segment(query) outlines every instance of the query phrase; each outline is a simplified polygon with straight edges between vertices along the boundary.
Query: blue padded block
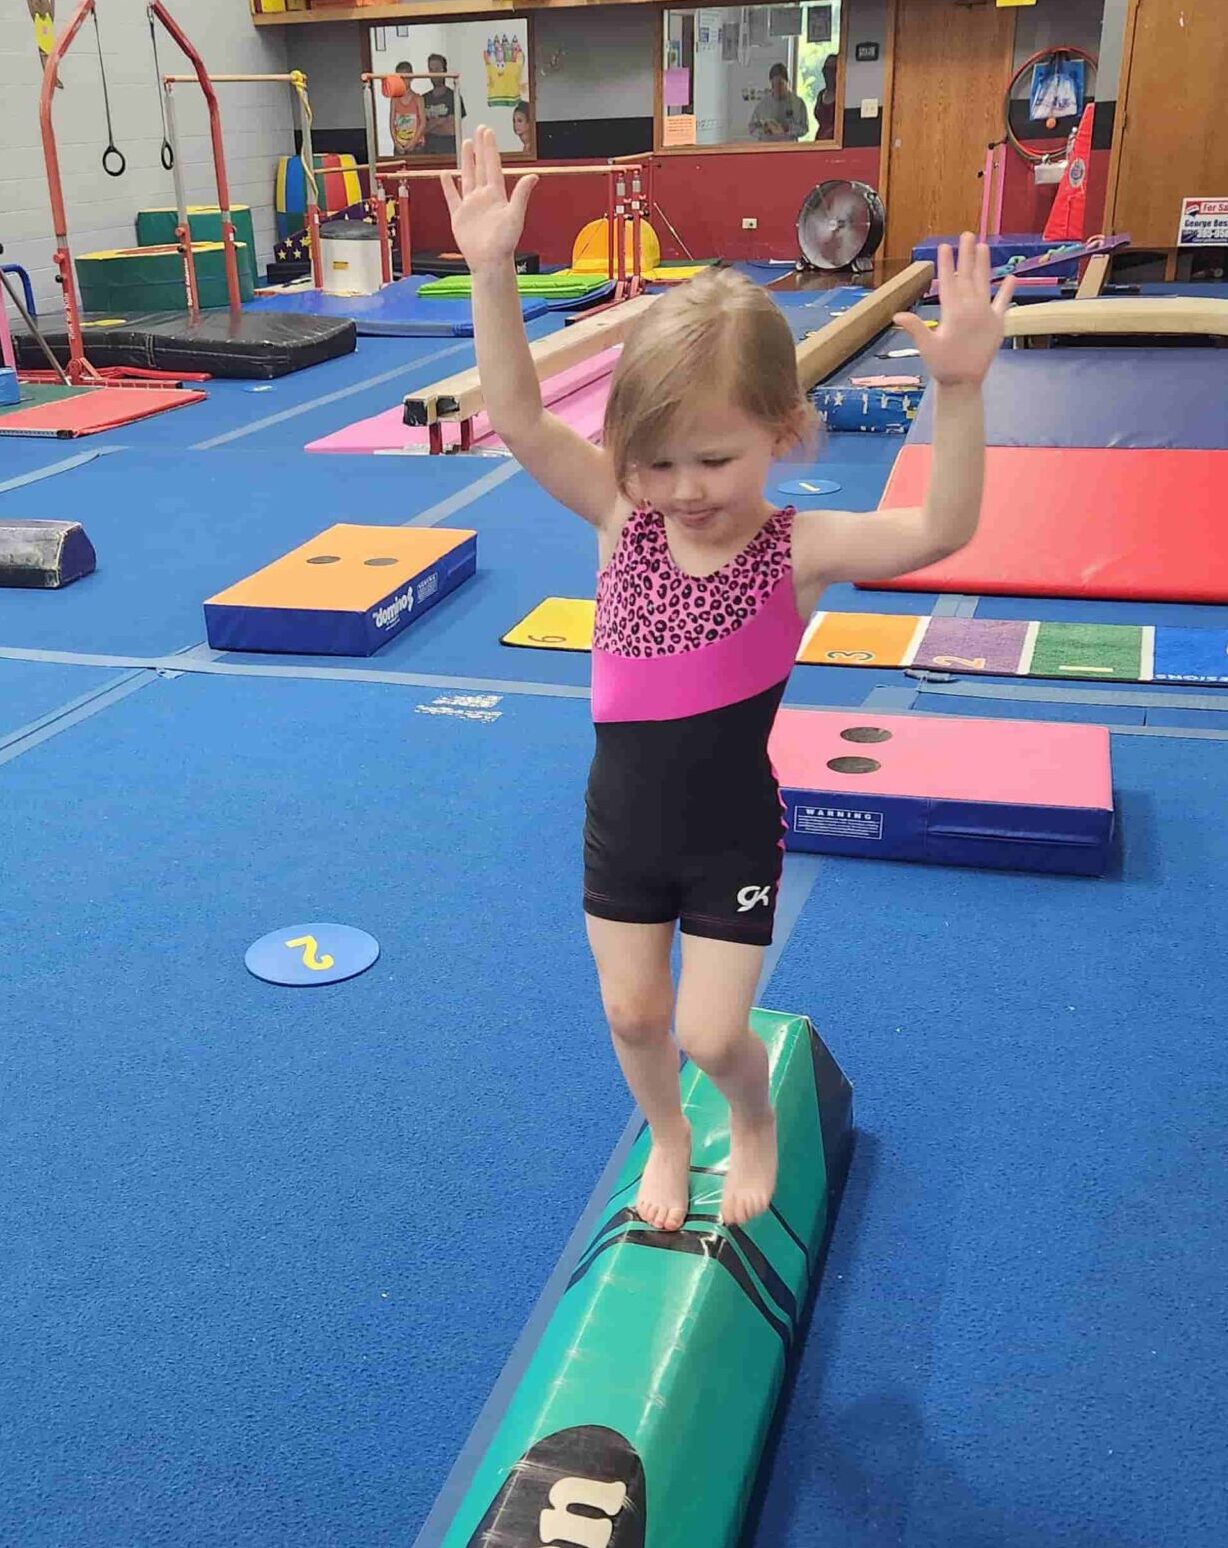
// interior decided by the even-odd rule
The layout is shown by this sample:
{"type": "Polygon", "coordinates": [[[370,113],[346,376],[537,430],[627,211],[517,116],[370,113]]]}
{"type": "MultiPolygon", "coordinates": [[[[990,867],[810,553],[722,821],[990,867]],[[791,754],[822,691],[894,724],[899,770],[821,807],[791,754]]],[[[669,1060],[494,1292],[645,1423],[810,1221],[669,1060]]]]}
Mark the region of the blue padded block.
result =
{"type": "MultiPolygon", "coordinates": [[[[1040,257],[1059,244],[1035,233],[1029,234],[1002,234],[987,238],[993,267],[1003,266],[1014,256],[1021,255],[1027,258],[1040,257]]],[[[957,248],[959,239],[957,235],[931,237],[915,246],[912,253],[913,261],[927,261],[937,263],[938,249],[942,242],[957,248]]],[[[1050,277],[1075,276],[1078,268],[1078,259],[1053,270],[1050,277]]]]}
{"type": "MultiPolygon", "coordinates": [[[[995,360],[985,382],[986,428],[988,445],[1144,449],[1228,449],[1228,415],[1224,411],[1224,390],[1228,375],[1228,354],[1217,348],[1124,347],[1002,351],[995,360]]],[[[909,438],[927,444],[933,440],[933,392],[925,394],[909,438]]]]}
{"type": "MultiPolygon", "coordinates": [[[[431,276],[412,276],[384,287],[377,295],[344,297],[327,295],[315,290],[257,298],[247,304],[245,310],[280,311],[354,319],[358,335],[389,335],[409,337],[471,337],[473,333],[472,308],[469,298],[420,298],[418,289],[431,276]]],[[[521,309],[525,322],[543,315],[548,308],[543,297],[521,297],[521,309]]]]}
{"type": "MultiPolygon", "coordinates": [[[[881,359],[889,351],[914,347],[911,338],[901,330],[893,327],[885,331],[812,390],[809,398],[822,416],[829,432],[907,434],[914,421],[930,376],[922,358],[881,359]],[[915,388],[890,389],[853,387],[852,378],[885,375],[918,376],[922,384],[915,388]]],[[[914,309],[922,319],[938,319],[938,309],[935,305],[920,305],[914,309]]]]}
{"type": "MultiPolygon", "coordinates": [[[[339,603],[334,607],[294,606],[293,565],[304,549],[297,550],[253,577],[203,604],[210,648],[225,651],[366,657],[373,655],[476,573],[477,535],[464,536],[442,556],[398,582],[383,595],[363,606],[339,603]],[[279,584],[279,573],[283,565],[291,580],[279,584]],[[264,592],[270,598],[263,605],[257,598],[264,592]],[[256,588],[245,595],[244,586],[256,588]]],[[[344,528],[334,528],[319,536],[323,539],[344,528]]]]}

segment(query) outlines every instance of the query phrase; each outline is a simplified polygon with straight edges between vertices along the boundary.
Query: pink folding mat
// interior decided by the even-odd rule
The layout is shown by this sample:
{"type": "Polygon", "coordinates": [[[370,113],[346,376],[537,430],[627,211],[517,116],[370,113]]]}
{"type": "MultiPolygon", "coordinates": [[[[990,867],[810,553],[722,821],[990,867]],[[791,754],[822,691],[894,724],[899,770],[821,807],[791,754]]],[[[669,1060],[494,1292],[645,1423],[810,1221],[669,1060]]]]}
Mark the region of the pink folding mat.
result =
{"type": "Polygon", "coordinates": [[[787,849],[841,855],[1095,876],[1103,874],[1109,859],[1114,823],[1109,731],[1103,726],[921,715],[881,715],[871,710],[780,710],[769,747],[787,811],[787,849]]]}
{"type": "MultiPolygon", "coordinates": [[[[600,438],[611,373],[622,349],[619,345],[547,379],[542,385],[543,402],[585,438],[594,441],[600,438]]],[[[401,405],[355,423],[306,445],[306,451],[357,454],[387,454],[422,449],[428,445],[429,429],[404,425],[401,405]]],[[[473,449],[478,450],[503,449],[503,442],[493,434],[486,413],[475,416],[473,428],[473,449]]],[[[442,421],[445,449],[459,447],[460,427],[458,422],[442,421]]]]}

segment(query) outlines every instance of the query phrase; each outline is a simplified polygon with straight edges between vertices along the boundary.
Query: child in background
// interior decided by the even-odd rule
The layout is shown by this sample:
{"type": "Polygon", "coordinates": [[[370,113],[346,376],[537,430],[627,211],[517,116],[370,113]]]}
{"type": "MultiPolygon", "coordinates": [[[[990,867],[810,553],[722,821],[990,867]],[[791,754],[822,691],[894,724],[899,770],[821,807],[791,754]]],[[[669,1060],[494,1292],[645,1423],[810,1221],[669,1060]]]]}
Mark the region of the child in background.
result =
{"type": "Polygon", "coordinates": [[[471,268],[478,366],[491,425],[540,485],[594,528],[599,565],[591,679],[596,745],[586,797],[584,910],[616,1056],[653,1136],[636,1208],[643,1221],[666,1231],[681,1228],[689,1209],[691,1135],[680,1103],[677,1043],[729,1101],[731,1150],[720,1210],[725,1224],[741,1225],[769,1208],[777,1175],[776,1124],[770,1101],[766,1051],[748,1025],[772,923],[783,858],[781,803],[767,751],[768,736],[808,619],[826,585],[895,576],[937,561],[966,545],[978,526],[984,471],[983,379],[1001,343],[1012,281],[991,301],[989,252],[969,234],[940,253],[941,323],[933,333],[912,313],[895,318],[924,356],[935,384],[936,410],[930,486],[923,507],[862,513],[777,508],[763,496],[773,462],[808,439],[813,414],[799,385],[792,331],[768,293],[732,271],[712,270],[655,300],[627,340],[611,382],[602,446],[593,445],[544,408],[522,318],[513,259],[536,177],[520,178],[509,200],[492,131],[483,127],[463,147],[462,172],[442,175],[456,242],[471,268]],[[675,992],[670,948],[681,924],[681,973],[675,992]]]}
{"type": "Polygon", "coordinates": [[[421,150],[425,139],[426,115],[422,98],[413,88],[413,65],[406,60],[396,66],[396,73],[401,79],[404,91],[392,99],[390,107],[390,128],[393,144],[393,154],[400,156],[407,156],[421,150]]]}

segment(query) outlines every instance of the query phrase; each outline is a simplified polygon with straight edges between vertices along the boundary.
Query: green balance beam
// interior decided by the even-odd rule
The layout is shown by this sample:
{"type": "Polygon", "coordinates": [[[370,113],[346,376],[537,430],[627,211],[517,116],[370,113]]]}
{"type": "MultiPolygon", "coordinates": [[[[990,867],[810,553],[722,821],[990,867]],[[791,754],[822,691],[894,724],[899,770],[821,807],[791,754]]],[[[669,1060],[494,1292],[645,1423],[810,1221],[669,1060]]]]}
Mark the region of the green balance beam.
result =
{"type": "Polygon", "coordinates": [[[682,1231],[668,1234],[644,1226],[632,1211],[650,1140],[641,1132],[501,1421],[444,1536],[441,1548],[731,1548],[737,1542],[776,1404],[832,1226],[851,1151],[851,1086],[806,1018],[756,1010],[751,1025],[768,1047],[781,1153],[780,1179],[771,1212],[742,1228],[722,1226],[717,1218],[728,1146],[728,1108],[708,1079],[689,1063],[682,1072],[683,1101],[694,1135],[691,1212],[682,1231]]]}

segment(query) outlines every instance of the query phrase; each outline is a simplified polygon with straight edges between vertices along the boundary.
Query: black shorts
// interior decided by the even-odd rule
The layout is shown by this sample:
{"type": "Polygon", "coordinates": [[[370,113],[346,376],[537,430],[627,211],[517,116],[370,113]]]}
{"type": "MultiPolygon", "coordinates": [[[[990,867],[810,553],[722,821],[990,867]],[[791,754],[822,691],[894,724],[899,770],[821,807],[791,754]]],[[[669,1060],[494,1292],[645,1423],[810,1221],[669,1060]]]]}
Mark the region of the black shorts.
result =
{"type": "Polygon", "coordinates": [[[758,946],[771,944],[783,855],[779,843],[756,855],[736,856],[725,853],[704,857],[678,857],[664,869],[657,860],[649,870],[596,854],[586,834],[584,878],[584,909],[590,916],[637,925],[679,922],[684,934],[758,946]]]}
{"type": "Polygon", "coordinates": [[[784,682],[753,698],[692,717],[652,722],[603,722],[596,727],[596,750],[589,776],[584,839],[584,907],[591,916],[627,923],[656,924],[678,921],[686,934],[760,946],[771,943],[778,887],[783,867],[784,815],[779,790],[766,749],[784,682]]]}

